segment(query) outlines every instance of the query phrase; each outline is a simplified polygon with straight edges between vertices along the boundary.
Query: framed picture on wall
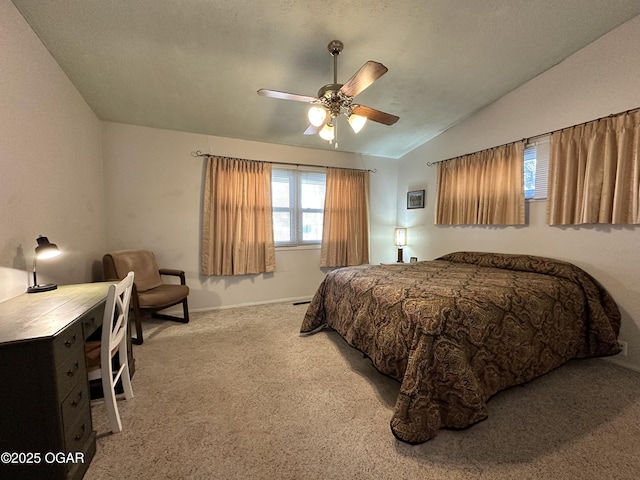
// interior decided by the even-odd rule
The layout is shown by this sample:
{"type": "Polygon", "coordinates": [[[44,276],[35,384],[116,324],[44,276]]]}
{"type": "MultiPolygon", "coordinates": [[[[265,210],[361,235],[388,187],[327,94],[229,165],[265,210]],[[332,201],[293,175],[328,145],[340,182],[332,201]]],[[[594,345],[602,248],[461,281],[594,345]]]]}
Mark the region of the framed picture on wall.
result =
{"type": "Polygon", "coordinates": [[[411,191],[407,193],[407,209],[424,208],[424,200],[425,190],[417,190],[415,191],[411,191]]]}

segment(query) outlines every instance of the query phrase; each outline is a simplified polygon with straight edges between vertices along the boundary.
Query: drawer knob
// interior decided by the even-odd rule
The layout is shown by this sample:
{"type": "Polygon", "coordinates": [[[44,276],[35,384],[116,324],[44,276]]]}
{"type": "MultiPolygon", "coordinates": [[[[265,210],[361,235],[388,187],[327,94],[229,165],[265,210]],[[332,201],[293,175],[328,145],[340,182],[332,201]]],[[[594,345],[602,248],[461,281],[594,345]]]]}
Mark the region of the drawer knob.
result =
{"type": "Polygon", "coordinates": [[[69,339],[64,342],[65,347],[70,348],[76,341],[76,334],[75,334],[69,339]]]}
{"type": "Polygon", "coordinates": [[[82,424],[80,431],[80,432],[75,435],[74,439],[76,442],[82,439],[84,435],[84,433],[86,429],[86,425],[84,424],[82,424]]]}
{"type": "Polygon", "coordinates": [[[83,398],[83,391],[79,392],[75,399],[71,402],[71,406],[75,408],[80,404],[83,398]]]}
{"type": "Polygon", "coordinates": [[[67,374],[69,377],[73,377],[78,370],[79,370],[80,366],[78,361],[76,361],[73,366],[73,368],[68,370],[67,373],[67,374]]]}

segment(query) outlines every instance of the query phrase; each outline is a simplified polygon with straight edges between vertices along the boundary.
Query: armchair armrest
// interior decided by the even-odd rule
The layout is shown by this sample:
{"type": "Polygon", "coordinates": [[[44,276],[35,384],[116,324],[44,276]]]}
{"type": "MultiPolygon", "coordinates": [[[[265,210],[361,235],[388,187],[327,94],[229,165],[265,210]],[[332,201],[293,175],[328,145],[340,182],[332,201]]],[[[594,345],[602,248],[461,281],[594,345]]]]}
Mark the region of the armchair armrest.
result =
{"type": "Polygon", "coordinates": [[[158,272],[162,275],[176,276],[181,278],[180,279],[182,285],[186,285],[185,272],[181,270],[174,269],[160,268],[158,272]]]}

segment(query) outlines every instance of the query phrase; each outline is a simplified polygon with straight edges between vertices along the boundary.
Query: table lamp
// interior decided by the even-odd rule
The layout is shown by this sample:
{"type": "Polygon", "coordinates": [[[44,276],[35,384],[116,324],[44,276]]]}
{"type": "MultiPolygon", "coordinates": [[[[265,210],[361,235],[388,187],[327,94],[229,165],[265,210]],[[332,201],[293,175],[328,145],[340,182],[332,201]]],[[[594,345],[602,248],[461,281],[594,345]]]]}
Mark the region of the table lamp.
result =
{"type": "Polygon", "coordinates": [[[48,238],[40,235],[37,239],[38,246],[35,249],[35,253],[33,267],[33,286],[29,286],[26,293],[33,293],[49,291],[57,288],[57,284],[38,284],[36,272],[36,259],[43,259],[52,258],[58,256],[61,252],[55,244],[49,242],[48,238]]]}
{"type": "Polygon", "coordinates": [[[395,228],[394,235],[394,244],[399,247],[398,252],[397,263],[403,263],[403,251],[402,246],[406,246],[407,234],[407,228],[395,228]]]}

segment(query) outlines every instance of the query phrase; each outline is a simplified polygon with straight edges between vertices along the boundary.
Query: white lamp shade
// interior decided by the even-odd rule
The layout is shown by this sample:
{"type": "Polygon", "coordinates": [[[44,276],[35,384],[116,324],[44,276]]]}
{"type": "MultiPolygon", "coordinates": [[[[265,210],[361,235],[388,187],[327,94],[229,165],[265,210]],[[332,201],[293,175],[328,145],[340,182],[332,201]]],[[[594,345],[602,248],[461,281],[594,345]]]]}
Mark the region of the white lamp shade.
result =
{"type": "Polygon", "coordinates": [[[351,114],[348,118],[349,123],[355,134],[356,133],[357,134],[364,126],[366,124],[367,118],[359,115],[351,114]]]}
{"type": "Polygon", "coordinates": [[[312,126],[319,127],[324,124],[327,116],[327,112],[325,108],[318,106],[314,105],[309,108],[308,113],[308,118],[312,126]]]}
{"type": "Polygon", "coordinates": [[[319,136],[323,139],[327,141],[332,141],[334,138],[334,129],[333,125],[329,124],[327,124],[319,131],[319,136]]]}
{"type": "Polygon", "coordinates": [[[37,255],[38,259],[47,259],[56,257],[60,255],[62,253],[58,250],[47,250],[37,255]]]}
{"type": "Polygon", "coordinates": [[[407,229],[405,228],[395,228],[394,235],[394,244],[397,246],[406,246],[407,244],[407,229]]]}

